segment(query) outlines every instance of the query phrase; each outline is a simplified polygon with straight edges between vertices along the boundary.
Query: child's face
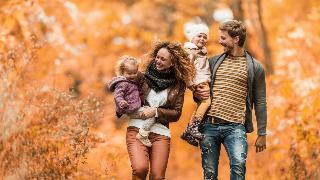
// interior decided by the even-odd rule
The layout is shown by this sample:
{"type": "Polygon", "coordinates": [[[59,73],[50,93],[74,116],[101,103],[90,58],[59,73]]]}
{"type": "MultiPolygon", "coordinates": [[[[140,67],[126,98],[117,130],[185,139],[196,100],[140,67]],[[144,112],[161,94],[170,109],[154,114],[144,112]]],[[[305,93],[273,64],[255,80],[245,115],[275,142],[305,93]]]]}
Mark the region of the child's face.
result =
{"type": "Polygon", "coordinates": [[[200,33],[198,34],[194,37],[193,38],[191,42],[195,44],[198,48],[200,48],[204,47],[207,43],[208,40],[206,39],[208,38],[206,34],[204,33],[200,33]]]}
{"type": "Polygon", "coordinates": [[[131,81],[136,81],[137,79],[138,65],[131,63],[129,63],[125,65],[123,73],[123,76],[127,79],[131,81]]]}

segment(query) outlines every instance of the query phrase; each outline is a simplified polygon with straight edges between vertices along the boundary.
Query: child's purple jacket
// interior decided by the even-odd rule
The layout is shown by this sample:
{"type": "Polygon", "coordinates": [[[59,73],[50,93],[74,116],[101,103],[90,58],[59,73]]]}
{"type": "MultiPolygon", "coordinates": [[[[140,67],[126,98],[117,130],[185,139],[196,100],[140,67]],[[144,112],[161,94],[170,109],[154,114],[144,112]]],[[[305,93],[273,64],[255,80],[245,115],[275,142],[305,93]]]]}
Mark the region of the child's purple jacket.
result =
{"type": "Polygon", "coordinates": [[[141,98],[140,100],[138,85],[133,82],[126,79],[125,77],[121,76],[117,76],[112,79],[112,80],[108,85],[109,90],[114,93],[114,98],[116,106],[116,112],[118,117],[119,117],[123,114],[128,113],[132,113],[139,109],[141,106],[141,98]],[[120,108],[119,103],[123,100],[124,100],[129,104],[127,108],[123,109],[120,108]]]}

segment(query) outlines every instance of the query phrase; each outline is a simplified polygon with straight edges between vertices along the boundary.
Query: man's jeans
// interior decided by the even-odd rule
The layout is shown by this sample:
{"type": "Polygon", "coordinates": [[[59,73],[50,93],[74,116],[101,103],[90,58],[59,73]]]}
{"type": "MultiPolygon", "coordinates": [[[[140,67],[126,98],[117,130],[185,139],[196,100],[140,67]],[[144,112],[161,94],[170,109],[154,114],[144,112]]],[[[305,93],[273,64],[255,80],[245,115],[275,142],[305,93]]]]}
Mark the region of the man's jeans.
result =
{"type": "Polygon", "coordinates": [[[218,168],[220,151],[222,142],[227,152],[229,158],[230,166],[230,179],[232,180],[245,179],[246,167],[246,161],[248,148],[246,132],[244,125],[235,123],[223,124],[218,124],[206,123],[202,126],[201,130],[205,137],[201,142],[202,165],[204,172],[204,179],[207,180],[217,179],[218,175],[218,168]]]}

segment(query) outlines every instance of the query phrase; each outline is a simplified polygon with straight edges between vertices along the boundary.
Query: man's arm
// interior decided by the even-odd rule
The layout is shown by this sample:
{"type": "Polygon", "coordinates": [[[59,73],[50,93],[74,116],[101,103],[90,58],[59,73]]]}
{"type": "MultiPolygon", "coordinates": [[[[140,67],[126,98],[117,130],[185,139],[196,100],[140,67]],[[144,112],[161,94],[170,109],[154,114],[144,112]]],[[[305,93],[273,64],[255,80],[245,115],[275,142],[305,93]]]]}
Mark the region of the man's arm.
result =
{"type": "Polygon", "coordinates": [[[258,136],[255,144],[256,148],[256,152],[262,152],[265,148],[266,150],[266,137],[267,117],[266,96],[266,87],[265,76],[265,72],[261,64],[256,62],[255,74],[253,88],[253,100],[255,112],[257,123],[258,132],[258,136]]]}
{"type": "Polygon", "coordinates": [[[259,63],[257,63],[256,67],[254,80],[253,87],[253,100],[256,117],[257,122],[258,134],[259,135],[266,135],[267,120],[267,116],[266,97],[266,90],[265,73],[263,68],[261,64],[259,63]]]}

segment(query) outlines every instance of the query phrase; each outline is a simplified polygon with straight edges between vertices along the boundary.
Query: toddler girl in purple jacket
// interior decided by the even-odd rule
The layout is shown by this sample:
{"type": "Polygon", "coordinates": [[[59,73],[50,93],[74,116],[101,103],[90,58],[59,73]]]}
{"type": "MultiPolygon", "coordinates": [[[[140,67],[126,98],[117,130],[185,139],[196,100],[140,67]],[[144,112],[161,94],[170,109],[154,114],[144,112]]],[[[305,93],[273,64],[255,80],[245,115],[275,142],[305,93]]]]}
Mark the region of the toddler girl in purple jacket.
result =
{"type": "MultiPolygon", "coordinates": [[[[121,117],[124,114],[130,114],[135,112],[141,108],[142,103],[140,98],[139,87],[139,82],[138,77],[139,73],[141,74],[138,70],[138,63],[135,57],[127,56],[122,56],[118,62],[116,68],[116,72],[117,76],[113,78],[111,82],[108,85],[109,90],[114,93],[114,98],[116,107],[116,111],[117,117],[121,117]]],[[[145,126],[139,130],[143,134],[149,131],[151,127],[155,122],[153,119],[146,119],[144,122],[145,126]]],[[[136,136],[143,144],[147,146],[151,146],[151,143],[147,135],[146,137],[142,136],[136,136]]]]}
{"type": "Polygon", "coordinates": [[[108,85],[109,90],[114,93],[114,97],[116,108],[116,113],[118,117],[120,117],[124,114],[128,113],[132,113],[138,110],[141,106],[141,100],[139,94],[138,84],[137,81],[138,67],[138,63],[136,59],[132,57],[128,56],[125,56],[121,57],[116,66],[116,75],[108,85]]]}

